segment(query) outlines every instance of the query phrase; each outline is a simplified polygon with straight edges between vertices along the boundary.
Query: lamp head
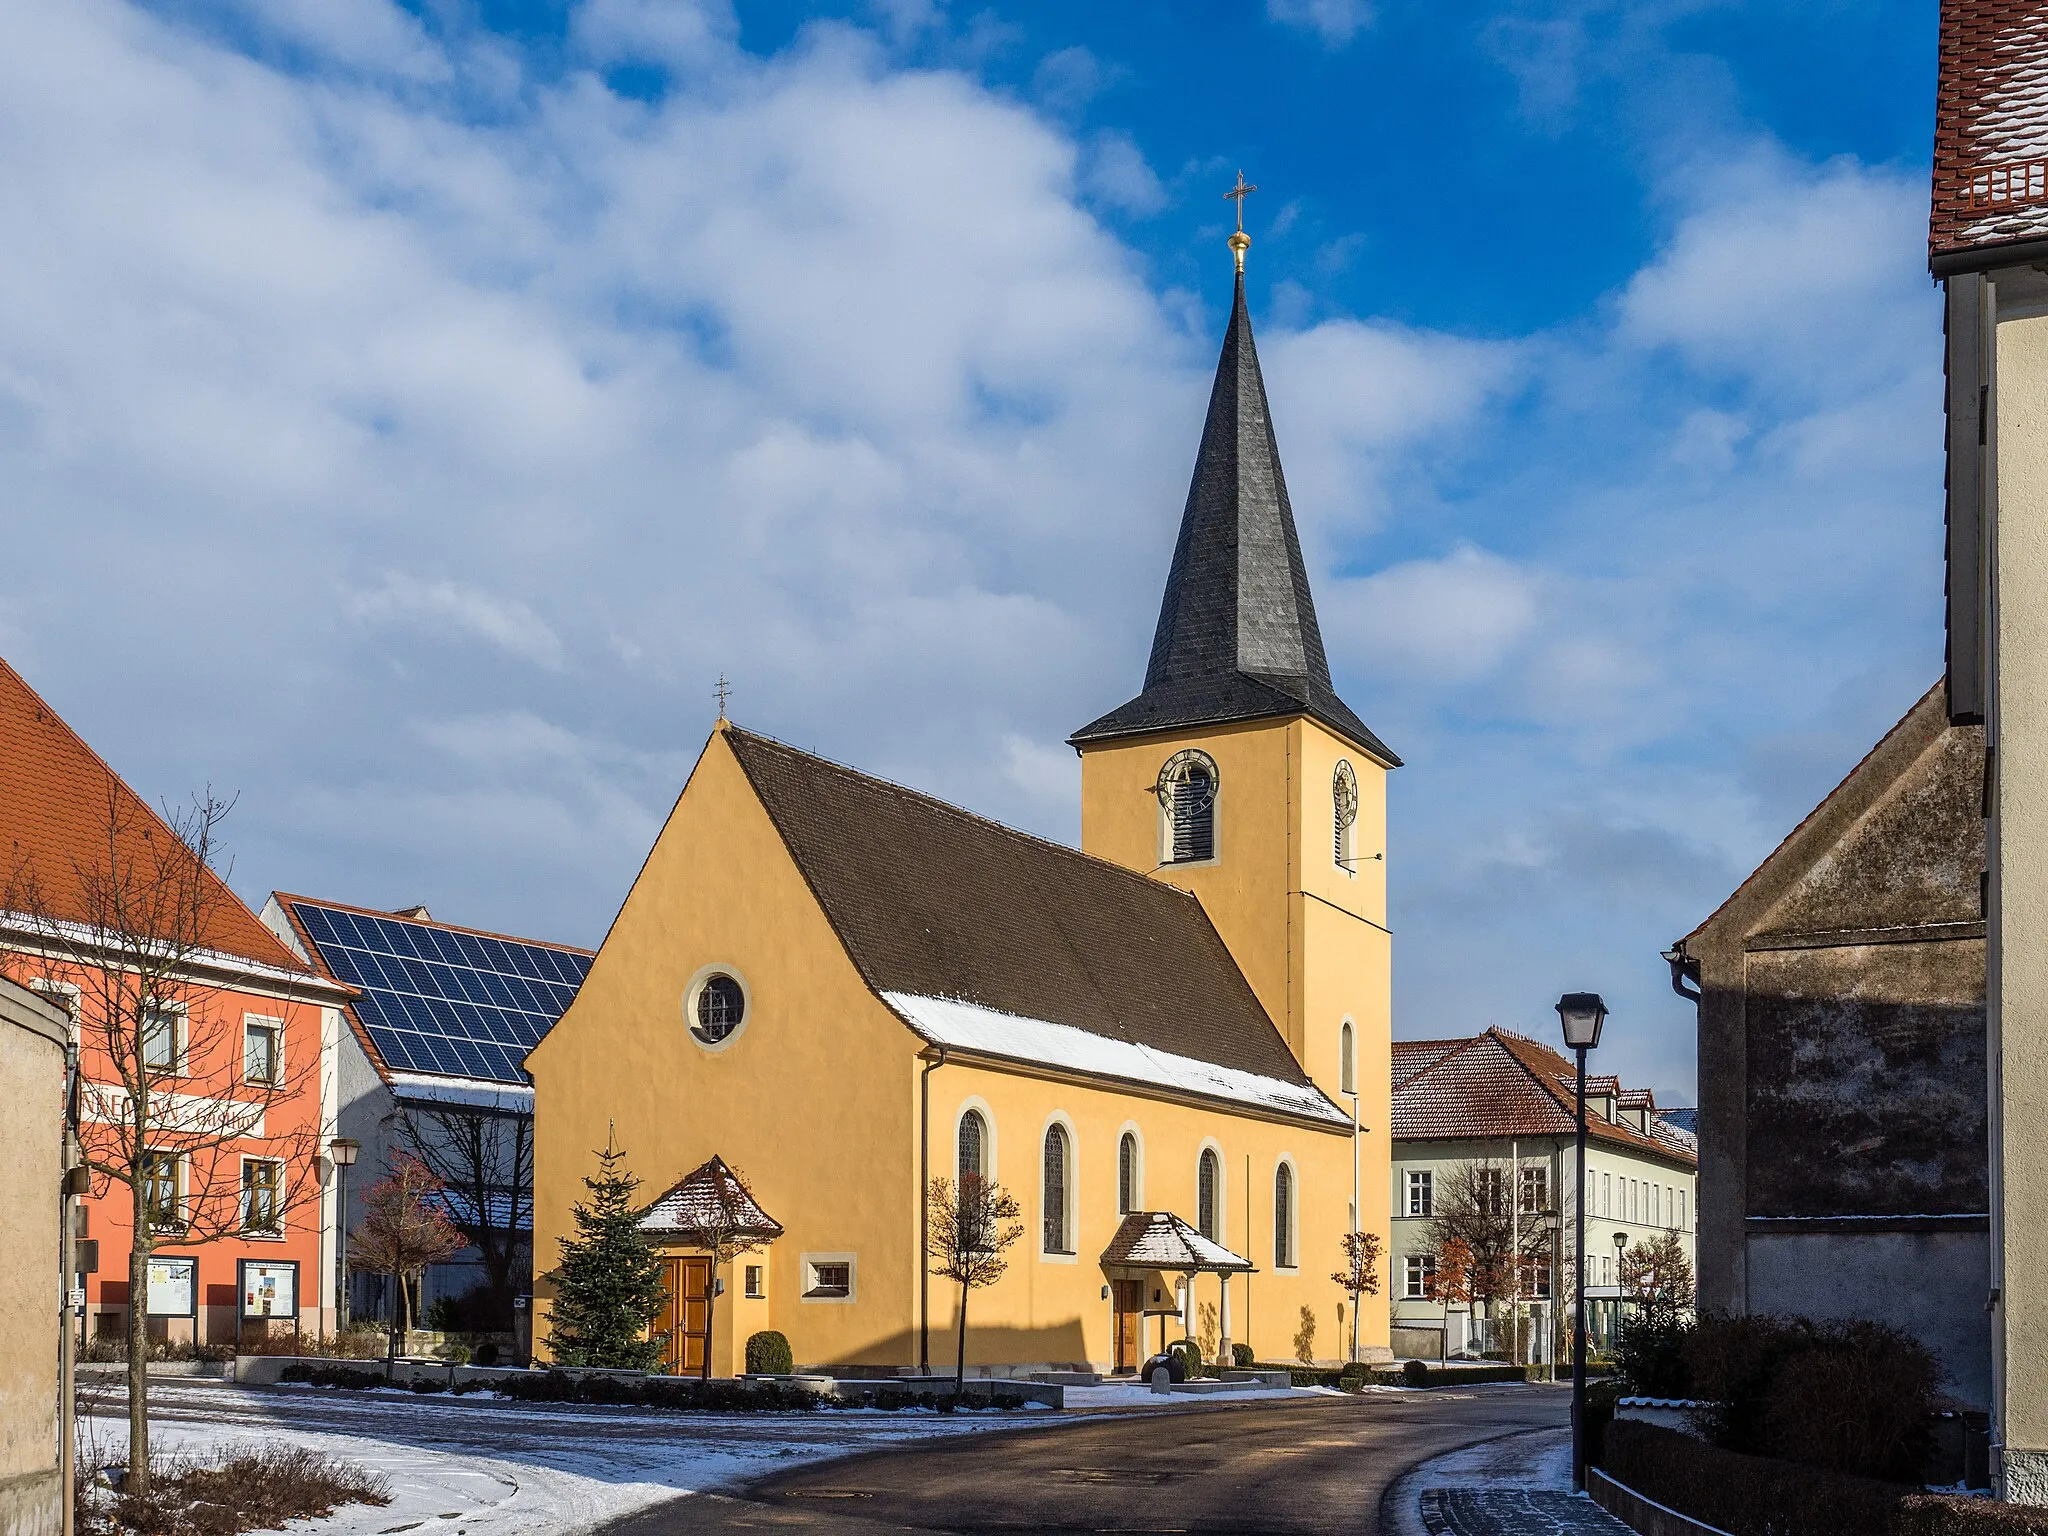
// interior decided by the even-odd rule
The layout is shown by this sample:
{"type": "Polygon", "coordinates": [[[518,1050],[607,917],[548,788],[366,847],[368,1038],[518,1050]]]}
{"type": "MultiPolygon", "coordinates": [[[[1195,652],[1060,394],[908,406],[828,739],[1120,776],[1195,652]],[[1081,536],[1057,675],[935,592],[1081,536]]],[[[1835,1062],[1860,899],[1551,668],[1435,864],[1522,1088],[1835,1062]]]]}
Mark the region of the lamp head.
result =
{"type": "Polygon", "coordinates": [[[1618,1251],[1626,1249],[1628,1245],[1628,1238],[1625,1232],[1617,1232],[1614,1236],[1614,1244],[1618,1251]]]}
{"type": "Polygon", "coordinates": [[[340,1167],[351,1167],[357,1160],[360,1144],[355,1138],[337,1138],[331,1139],[328,1149],[333,1162],[340,1167]]]}
{"type": "Polygon", "coordinates": [[[1573,1050],[1597,1048],[1607,1009],[1598,993],[1571,993],[1563,995],[1555,1006],[1560,1018],[1566,1045],[1573,1050]]]}

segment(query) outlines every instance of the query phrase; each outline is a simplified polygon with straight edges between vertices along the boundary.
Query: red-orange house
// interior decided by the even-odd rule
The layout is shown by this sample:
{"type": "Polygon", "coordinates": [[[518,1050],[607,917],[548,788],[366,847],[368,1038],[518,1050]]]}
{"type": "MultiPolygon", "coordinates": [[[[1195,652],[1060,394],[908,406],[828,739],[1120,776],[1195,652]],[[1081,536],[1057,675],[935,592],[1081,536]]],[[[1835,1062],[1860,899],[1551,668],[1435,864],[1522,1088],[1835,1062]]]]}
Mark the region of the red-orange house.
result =
{"type": "MultiPolygon", "coordinates": [[[[101,1022],[119,977],[141,974],[123,955],[92,882],[183,869],[197,897],[185,909],[197,913],[176,967],[151,986],[141,1048],[148,1096],[149,1197],[164,1220],[145,1288],[153,1335],[171,1340],[277,1348],[295,1332],[310,1339],[333,1329],[335,1287],[334,1182],[327,1157],[335,1119],[335,1062],[341,1010],[353,992],[306,965],[177,840],[173,828],[137,794],[4,662],[0,664],[0,971],[66,1005],[80,1050],[82,1140],[106,1153],[114,1120],[132,1107],[101,1022]]],[[[77,1232],[97,1254],[97,1271],[84,1276],[88,1333],[122,1335],[127,1327],[134,1207],[130,1187],[101,1173],[79,1204],[77,1232]]],[[[121,931],[139,934],[148,920],[128,919],[121,931]]]]}

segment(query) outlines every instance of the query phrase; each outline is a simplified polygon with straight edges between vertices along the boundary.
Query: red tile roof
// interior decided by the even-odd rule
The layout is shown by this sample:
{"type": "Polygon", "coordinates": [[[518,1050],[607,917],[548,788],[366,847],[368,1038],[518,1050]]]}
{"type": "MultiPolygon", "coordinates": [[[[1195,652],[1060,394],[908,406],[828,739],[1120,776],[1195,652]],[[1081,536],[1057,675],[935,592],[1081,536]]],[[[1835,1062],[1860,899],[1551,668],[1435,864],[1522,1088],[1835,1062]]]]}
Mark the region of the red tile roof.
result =
{"type": "Polygon", "coordinates": [[[1465,1042],[1461,1039],[1441,1039],[1437,1040],[1393,1041],[1392,1046],[1392,1080],[1396,1087],[1465,1042]]]}
{"type": "MultiPolygon", "coordinates": [[[[122,830],[115,856],[122,865],[141,864],[154,857],[153,849],[175,843],[169,827],[4,661],[0,661],[0,861],[0,887],[32,872],[53,917],[72,922],[86,921],[76,871],[105,868],[110,795],[122,830]]],[[[221,953],[294,972],[310,971],[215,874],[204,875],[215,898],[206,945],[221,953]]]]}
{"type": "Polygon", "coordinates": [[[1935,257],[2048,236],[2048,6],[2037,0],[1943,0],[1941,7],[1929,255],[1935,257]]]}
{"type": "MultiPolygon", "coordinates": [[[[1403,1081],[1397,1060],[1391,1131],[1396,1140],[1432,1140],[1567,1137],[1575,1134],[1575,1065],[1558,1052],[1515,1033],[1492,1027],[1480,1035],[1458,1042],[1429,1042],[1451,1048],[1403,1081]]],[[[1613,1122],[1589,1113],[1589,1134],[1594,1140],[1690,1166],[1697,1164],[1695,1154],[1678,1138],[1637,1129],[1632,1124],[1613,1122]]],[[[1645,1109],[1654,1108],[1650,1091],[1638,1089],[1619,1093],[1623,1102],[1645,1109]]],[[[1588,1077],[1589,1099],[1600,1080],[1588,1077]]],[[[1615,1079],[1607,1078],[1611,1093],[1619,1091],[1615,1079]]]]}

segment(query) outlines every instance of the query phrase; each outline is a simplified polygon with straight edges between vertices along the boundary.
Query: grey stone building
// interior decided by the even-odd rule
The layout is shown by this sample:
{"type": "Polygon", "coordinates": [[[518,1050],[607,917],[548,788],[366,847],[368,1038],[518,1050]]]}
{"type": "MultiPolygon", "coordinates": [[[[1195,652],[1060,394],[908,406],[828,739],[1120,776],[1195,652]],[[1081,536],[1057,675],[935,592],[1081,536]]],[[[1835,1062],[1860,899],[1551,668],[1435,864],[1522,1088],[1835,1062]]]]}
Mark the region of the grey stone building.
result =
{"type": "Polygon", "coordinates": [[[1882,1320],[1913,1333],[1938,1353],[1959,1402],[1987,1410],[1992,1394],[1986,1070],[1983,728],[1950,723],[1943,688],[1934,687],[1714,914],[1670,952],[1675,979],[1699,985],[1699,1290],[1702,1309],[1882,1320]]]}

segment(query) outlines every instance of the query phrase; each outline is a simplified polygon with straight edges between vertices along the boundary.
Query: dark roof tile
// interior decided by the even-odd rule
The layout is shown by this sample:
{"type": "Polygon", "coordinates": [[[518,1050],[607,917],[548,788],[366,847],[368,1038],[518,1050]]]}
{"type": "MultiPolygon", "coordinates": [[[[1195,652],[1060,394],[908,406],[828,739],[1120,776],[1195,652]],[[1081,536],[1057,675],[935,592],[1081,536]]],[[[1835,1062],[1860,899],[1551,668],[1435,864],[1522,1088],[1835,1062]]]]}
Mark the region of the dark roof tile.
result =
{"type": "Polygon", "coordinates": [[[898,785],[870,777],[736,727],[726,728],[731,748],[857,968],[874,991],[956,999],[1304,1086],[1309,1082],[1194,896],[1109,862],[1022,833],[898,785]]]}

